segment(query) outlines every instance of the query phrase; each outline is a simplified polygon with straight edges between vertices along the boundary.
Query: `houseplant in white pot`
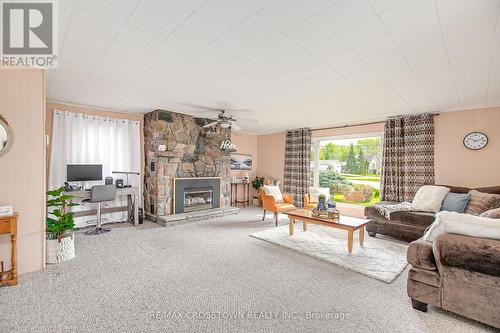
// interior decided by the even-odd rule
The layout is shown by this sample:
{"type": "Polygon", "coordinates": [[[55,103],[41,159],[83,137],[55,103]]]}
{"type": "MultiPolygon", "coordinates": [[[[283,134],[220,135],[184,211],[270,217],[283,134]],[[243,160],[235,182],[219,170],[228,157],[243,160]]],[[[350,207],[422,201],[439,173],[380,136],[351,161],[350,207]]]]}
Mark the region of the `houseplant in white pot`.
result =
{"type": "Polygon", "coordinates": [[[64,194],[64,187],[46,192],[49,197],[46,206],[50,208],[46,222],[46,263],[58,263],[69,260],[75,257],[74,234],[67,232],[75,227],[73,213],[68,211],[68,207],[78,206],[79,204],[70,202],[74,196],[64,194]]]}

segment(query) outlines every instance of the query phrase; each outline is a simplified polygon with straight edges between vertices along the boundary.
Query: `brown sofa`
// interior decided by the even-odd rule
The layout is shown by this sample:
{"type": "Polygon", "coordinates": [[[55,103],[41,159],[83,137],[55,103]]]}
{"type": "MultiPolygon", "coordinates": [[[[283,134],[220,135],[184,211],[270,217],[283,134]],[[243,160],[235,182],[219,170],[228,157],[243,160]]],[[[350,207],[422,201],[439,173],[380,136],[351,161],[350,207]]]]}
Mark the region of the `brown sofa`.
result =
{"type": "Polygon", "coordinates": [[[411,299],[413,308],[423,311],[427,311],[427,305],[431,304],[495,327],[500,329],[500,240],[496,240],[451,234],[443,234],[437,238],[434,244],[420,239],[410,243],[407,253],[407,260],[412,266],[408,274],[407,287],[407,293],[411,299]]]}
{"type": "MultiPolygon", "coordinates": [[[[406,212],[396,212],[391,214],[391,219],[389,220],[379,213],[375,207],[371,206],[365,208],[365,215],[370,221],[365,228],[370,236],[374,237],[378,234],[386,235],[410,242],[418,239],[423,236],[425,230],[429,225],[433,223],[435,217],[435,213],[414,211],[406,212]]],[[[475,188],[478,191],[488,193],[500,194],[500,186],[475,188]]],[[[451,192],[460,193],[466,193],[471,190],[470,188],[441,185],[444,186],[449,187],[451,192]]],[[[397,202],[382,201],[381,203],[390,204],[396,204],[397,202]]]]}

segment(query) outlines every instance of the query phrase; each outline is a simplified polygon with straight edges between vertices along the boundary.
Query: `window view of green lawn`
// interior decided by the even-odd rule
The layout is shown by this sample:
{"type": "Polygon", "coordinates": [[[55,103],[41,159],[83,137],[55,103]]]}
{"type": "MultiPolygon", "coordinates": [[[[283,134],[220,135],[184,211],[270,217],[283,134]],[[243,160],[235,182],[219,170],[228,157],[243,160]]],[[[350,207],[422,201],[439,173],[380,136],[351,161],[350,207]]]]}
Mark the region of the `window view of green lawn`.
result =
{"type": "Polygon", "coordinates": [[[372,205],[380,200],[380,178],[382,154],[382,136],[373,135],[367,137],[323,139],[313,142],[311,150],[311,169],[310,178],[311,182],[321,193],[328,194],[336,202],[342,202],[366,206],[372,205]]]}

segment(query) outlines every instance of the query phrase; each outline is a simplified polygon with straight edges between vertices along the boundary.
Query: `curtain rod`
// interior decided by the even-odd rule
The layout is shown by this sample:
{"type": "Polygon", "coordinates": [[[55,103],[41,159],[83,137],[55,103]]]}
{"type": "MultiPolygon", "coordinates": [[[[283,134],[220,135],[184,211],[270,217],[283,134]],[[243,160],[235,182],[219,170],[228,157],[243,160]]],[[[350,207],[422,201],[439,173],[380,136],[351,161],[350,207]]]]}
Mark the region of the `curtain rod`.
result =
{"type": "MultiPolygon", "coordinates": [[[[350,125],[348,124],[340,126],[329,127],[321,128],[316,128],[310,130],[312,131],[319,131],[324,130],[337,129],[353,127],[365,126],[370,125],[381,124],[385,123],[385,120],[381,121],[377,121],[350,125]]],[[[402,116],[404,115],[396,115],[398,116],[392,116],[387,118],[387,119],[391,119],[402,116]]],[[[439,116],[439,113],[430,113],[435,116],[439,116]]]]}

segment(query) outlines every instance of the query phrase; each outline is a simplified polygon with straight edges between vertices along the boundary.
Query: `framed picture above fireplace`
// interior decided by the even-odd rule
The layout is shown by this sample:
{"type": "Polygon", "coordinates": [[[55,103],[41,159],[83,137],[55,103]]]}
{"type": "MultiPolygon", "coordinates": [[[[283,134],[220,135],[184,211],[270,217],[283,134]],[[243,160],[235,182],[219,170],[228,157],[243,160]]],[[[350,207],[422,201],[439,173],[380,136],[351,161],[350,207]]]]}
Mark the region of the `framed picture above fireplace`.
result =
{"type": "Polygon", "coordinates": [[[231,170],[251,170],[252,168],[253,160],[252,155],[246,154],[231,154],[231,170]]]}

